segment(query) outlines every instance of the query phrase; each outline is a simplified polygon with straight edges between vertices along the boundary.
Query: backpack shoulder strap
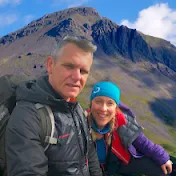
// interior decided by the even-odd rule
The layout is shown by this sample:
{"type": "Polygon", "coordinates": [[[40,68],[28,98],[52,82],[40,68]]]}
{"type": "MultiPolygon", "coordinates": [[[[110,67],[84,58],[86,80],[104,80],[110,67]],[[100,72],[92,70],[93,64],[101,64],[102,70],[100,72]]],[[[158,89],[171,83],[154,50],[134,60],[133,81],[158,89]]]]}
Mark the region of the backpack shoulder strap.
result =
{"type": "Polygon", "coordinates": [[[35,105],[36,109],[37,109],[39,114],[41,118],[41,125],[42,131],[41,129],[42,133],[41,135],[43,146],[44,146],[44,150],[45,152],[48,148],[50,144],[57,144],[58,141],[57,138],[54,137],[57,133],[55,129],[55,121],[53,113],[50,107],[46,105],[43,105],[39,103],[38,103],[36,104],[35,105]]]}

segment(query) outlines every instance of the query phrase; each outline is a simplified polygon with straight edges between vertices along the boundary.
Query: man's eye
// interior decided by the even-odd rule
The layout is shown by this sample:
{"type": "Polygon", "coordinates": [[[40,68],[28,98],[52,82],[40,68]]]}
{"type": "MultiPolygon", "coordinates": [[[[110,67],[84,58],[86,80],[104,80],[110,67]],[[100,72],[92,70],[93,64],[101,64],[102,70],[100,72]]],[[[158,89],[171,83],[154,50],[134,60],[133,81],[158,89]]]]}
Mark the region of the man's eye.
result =
{"type": "Polygon", "coordinates": [[[75,67],[72,65],[64,65],[65,67],[69,69],[73,69],[75,67]]]}
{"type": "Polygon", "coordinates": [[[88,74],[88,71],[84,70],[80,70],[80,73],[83,74],[88,74]]]}

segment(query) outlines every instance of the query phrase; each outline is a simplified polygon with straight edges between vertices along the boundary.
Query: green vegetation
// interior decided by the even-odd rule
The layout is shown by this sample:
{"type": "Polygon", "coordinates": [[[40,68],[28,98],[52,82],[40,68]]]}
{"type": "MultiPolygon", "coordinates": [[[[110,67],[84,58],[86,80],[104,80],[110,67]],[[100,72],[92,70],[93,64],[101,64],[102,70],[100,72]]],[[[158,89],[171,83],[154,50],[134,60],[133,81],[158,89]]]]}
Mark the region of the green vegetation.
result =
{"type": "Polygon", "coordinates": [[[89,104],[88,99],[86,103],[85,99],[83,97],[79,96],[77,99],[79,103],[80,102],[81,105],[83,109],[85,109],[89,107],[89,106],[88,102],[89,104]]]}
{"type": "MultiPolygon", "coordinates": [[[[171,156],[176,158],[176,143],[174,143],[170,141],[169,140],[155,134],[147,129],[144,129],[144,133],[146,136],[147,137],[155,143],[159,144],[165,148],[169,153],[171,156]]],[[[122,94],[121,98],[122,102],[126,103],[132,109],[136,109],[136,104],[140,109],[139,105],[142,104],[148,104],[150,100],[149,100],[148,96],[146,96],[140,97],[131,93],[131,94],[125,95],[127,94],[122,94]],[[134,100],[136,102],[137,100],[137,105],[135,102],[134,104],[134,100]],[[130,95],[130,97],[128,96],[130,95]]],[[[90,90],[88,86],[86,86],[84,90],[78,98],[78,100],[81,104],[83,108],[85,108],[89,107],[89,90],[90,90]]],[[[143,111],[145,115],[138,117],[142,120],[146,120],[150,123],[152,124],[159,125],[159,121],[156,120],[152,118],[153,116],[152,112],[148,111],[147,112],[143,111]]],[[[170,134],[175,140],[176,142],[176,131],[174,126],[166,125],[170,134]]],[[[164,119],[166,120],[170,119],[168,117],[164,119]]],[[[163,117],[163,113],[165,112],[162,112],[161,116],[163,117]]],[[[172,122],[173,124],[173,121],[172,122]]]]}
{"type": "Polygon", "coordinates": [[[145,35],[141,33],[142,38],[146,41],[147,44],[153,47],[164,47],[169,49],[170,48],[171,48],[167,41],[163,39],[151,36],[147,35],[145,35]]]}
{"type": "MultiPolygon", "coordinates": [[[[153,141],[154,143],[159,144],[165,148],[171,156],[176,158],[176,143],[174,143],[169,140],[165,139],[161,136],[156,135],[148,130],[149,129],[144,129],[144,133],[146,137],[153,141]]],[[[176,132],[175,133],[176,135],[176,132]]]]}
{"type": "Polygon", "coordinates": [[[85,85],[84,89],[77,98],[78,102],[80,102],[81,105],[83,109],[88,108],[90,103],[89,98],[90,94],[89,90],[90,90],[88,86],[89,85],[85,85]]]}
{"type": "MultiPolygon", "coordinates": [[[[176,141],[176,126],[174,127],[167,125],[167,129],[168,127],[169,132],[176,141]]],[[[175,148],[176,148],[176,147],[175,146],[175,148]]]]}
{"type": "MultiPolygon", "coordinates": [[[[141,96],[137,94],[135,94],[129,88],[128,93],[122,93],[121,100],[122,102],[126,104],[132,109],[138,113],[139,113],[143,114],[138,117],[142,121],[147,121],[149,125],[151,124],[152,125],[161,126],[162,129],[162,125],[160,124],[160,120],[158,119],[153,118],[154,114],[150,110],[150,103],[156,100],[157,102],[156,106],[159,118],[160,117],[161,117],[165,124],[168,130],[168,132],[173,139],[172,141],[160,135],[158,135],[154,133],[148,129],[144,129],[144,133],[148,138],[154,142],[154,143],[159,144],[165,148],[171,156],[172,160],[176,162],[176,129],[176,119],[170,117],[170,116],[165,109],[167,109],[172,114],[176,114],[176,110],[171,108],[169,105],[162,101],[157,99],[153,92],[149,92],[147,89],[143,88],[143,95],[141,96]],[[143,111],[141,112],[141,108],[143,111]]],[[[89,107],[89,102],[90,88],[88,85],[77,99],[81,102],[81,105],[85,108],[89,107]]],[[[121,80],[119,76],[117,79],[113,78],[120,86],[120,83],[121,80]]],[[[125,62],[120,64],[124,66],[124,68],[129,66],[125,62]]],[[[116,62],[115,60],[113,61],[117,63],[118,61],[116,62]]],[[[99,77],[96,79],[100,79],[99,77]]],[[[132,78],[136,79],[135,77],[132,78]]]]}
{"type": "Polygon", "coordinates": [[[8,63],[9,58],[5,58],[0,61],[0,66],[6,63],[7,61],[8,63]]]}
{"type": "Polygon", "coordinates": [[[139,119],[146,121],[146,120],[153,124],[158,125],[160,123],[158,121],[150,117],[153,117],[150,115],[144,115],[139,117],[141,118],[139,119]]]}
{"type": "Polygon", "coordinates": [[[155,37],[146,35],[142,35],[143,39],[147,42],[147,44],[154,46],[160,46],[162,41],[164,41],[162,39],[155,37]]]}

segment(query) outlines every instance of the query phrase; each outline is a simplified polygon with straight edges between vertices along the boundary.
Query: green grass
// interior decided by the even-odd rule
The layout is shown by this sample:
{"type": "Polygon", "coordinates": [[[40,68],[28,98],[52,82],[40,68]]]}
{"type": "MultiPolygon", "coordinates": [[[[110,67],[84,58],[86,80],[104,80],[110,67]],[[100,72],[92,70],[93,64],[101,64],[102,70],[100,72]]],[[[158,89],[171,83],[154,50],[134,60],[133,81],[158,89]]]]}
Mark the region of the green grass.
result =
{"type": "Polygon", "coordinates": [[[84,89],[77,98],[78,101],[81,105],[83,109],[88,108],[90,104],[89,95],[90,97],[90,89],[88,85],[85,85],[84,89]]]}
{"type": "MultiPolygon", "coordinates": [[[[132,110],[134,110],[141,107],[139,105],[143,106],[144,105],[149,106],[149,103],[156,98],[151,92],[149,92],[145,89],[143,89],[144,93],[144,96],[139,96],[131,92],[128,92],[128,94],[122,94],[121,99],[121,101],[129,106],[132,110]]],[[[170,140],[163,137],[164,136],[159,136],[155,134],[149,130],[148,129],[144,129],[144,133],[146,136],[148,138],[154,142],[154,143],[159,144],[165,148],[167,152],[171,155],[172,158],[176,158],[176,142],[174,142],[168,141],[170,140]]],[[[163,119],[170,135],[176,141],[176,120],[172,118],[171,117],[171,121],[168,119],[170,119],[166,113],[165,113],[162,108],[158,109],[160,115],[158,116],[163,117],[165,117],[163,119]],[[170,125],[169,124],[172,124],[172,126],[170,125]]],[[[83,108],[85,108],[89,107],[90,86],[86,86],[82,93],[81,94],[78,98],[78,100],[81,104],[83,108]]],[[[141,119],[139,120],[147,121],[149,124],[160,125],[160,122],[156,119],[153,118],[154,114],[150,111],[148,111],[148,107],[146,110],[144,109],[143,115],[139,117],[141,119]]],[[[166,106],[170,111],[175,112],[175,110],[170,108],[169,106],[164,103],[165,102],[160,101],[159,104],[163,105],[161,106],[166,106]]]]}
{"type": "Polygon", "coordinates": [[[144,115],[139,117],[141,118],[139,119],[146,121],[146,120],[153,124],[158,125],[160,123],[158,121],[150,117],[153,117],[150,115],[144,115]]]}
{"type": "Polygon", "coordinates": [[[165,144],[170,143],[170,141],[165,139],[164,140],[162,136],[159,136],[155,134],[149,130],[148,129],[144,129],[144,131],[143,131],[146,137],[158,144],[167,143],[165,144]]]}
{"type": "Polygon", "coordinates": [[[146,41],[146,43],[153,47],[164,47],[170,49],[171,47],[172,46],[168,45],[168,42],[163,39],[151,36],[147,35],[145,35],[141,33],[142,38],[146,41]]]}
{"type": "MultiPolygon", "coordinates": [[[[146,137],[153,141],[154,143],[162,145],[168,152],[168,153],[174,157],[176,157],[176,143],[173,143],[166,139],[165,139],[161,136],[159,136],[153,133],[147,129],[144,129],[144,133],[146,137]]],[[[150,123],[158,125],[159,121],[158,123],[155,119],[151,118],[152,117],[152,113],[151,112],[147,112],[149,113],[144,115],[146,116],[140,116],[139,118],[142,120],[146,120],[150,123]]],[[[83,108],[85,108],[89,107],[89,98],[87,98],[84,96],[85,94],[84,92],[81,97],[80,95],[78,98],[78,102],[79,101],[83,108]]],[[[167,125],[169,132],[176,141],[176,132],[175,128],[171,127],[172,126],[167,125]]],[[[123,102],[129,104],[125,100],[127,99],[123,96],[122,100],[123,102]]],[[[90,92],[88,90],[88,87],[86,87],[86,92],[90,92]]],[[[136,97],[138,96],[134,96],[132,97],[136,97]]],[[[130,99],[131,101],[131,96],[130,99]]],[[[142,101],[144,101],[143,99],[142,101]]],[[[133,110],[133,107],[132,108],[133,110]]]]}
{"type": "Polygon", "coordinates": [[[159,136],[153,133],[146,129],[144,129],[144,133],[147,138],[151,140],[155,143],[160,145],[164,147],[165,149],[171,156],[176,157],[176,143],[173,143],[169,140],[165,139],[161,136],[159,136]]]}
{"type": "Polygon", "coordinates": [[[85,109],[89,107],[89,102],[85,102],[85,99],[84,98],[79,96],[77,99],[79,103],[80,102],[81,105],[83,109],[85,109]]]}
{"type": "MultiPolygon", "coordinates": [[[[167,127],[169,131],[170,134],[172,134],[172,136],[175,140],[176,142],[176,127],[172,127],[168,125],[167,126],[167,127]]],[[[175,148],[176,148],[176,147],[175,146],[175,148]]]]}

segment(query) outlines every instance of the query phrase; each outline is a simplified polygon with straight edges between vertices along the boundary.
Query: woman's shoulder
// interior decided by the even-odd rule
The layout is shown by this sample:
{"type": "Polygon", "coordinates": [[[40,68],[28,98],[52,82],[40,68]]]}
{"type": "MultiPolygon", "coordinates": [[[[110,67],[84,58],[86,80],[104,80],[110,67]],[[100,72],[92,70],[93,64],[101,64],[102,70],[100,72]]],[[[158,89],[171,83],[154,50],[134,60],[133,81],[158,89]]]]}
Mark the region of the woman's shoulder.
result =
{"type": "Polygon", "coordinates": [[[119,127],[127,124],[127,121],[124,114],[123,113],[120,109],[117,109],[116,118],[116,127],[119,127]]]}

